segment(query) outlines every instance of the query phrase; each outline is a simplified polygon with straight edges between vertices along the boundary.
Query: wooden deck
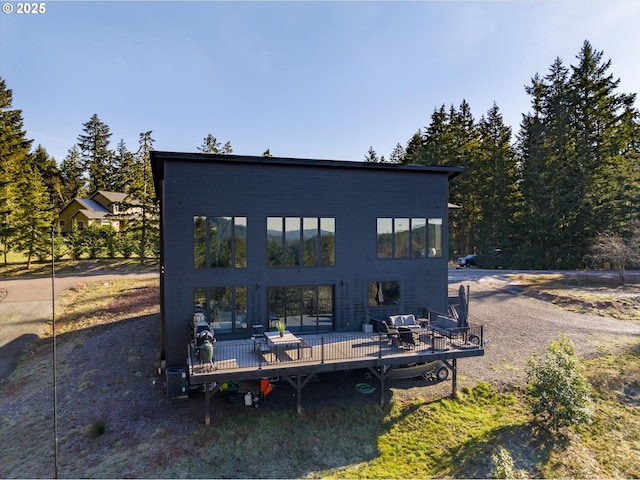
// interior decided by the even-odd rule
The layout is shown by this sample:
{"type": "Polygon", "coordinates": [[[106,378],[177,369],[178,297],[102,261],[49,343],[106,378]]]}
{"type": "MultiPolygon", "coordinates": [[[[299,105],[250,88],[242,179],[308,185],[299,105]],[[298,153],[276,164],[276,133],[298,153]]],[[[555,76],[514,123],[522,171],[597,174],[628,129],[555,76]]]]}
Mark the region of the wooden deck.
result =
{"type": "Polygon", "coordinates": [[[189,364],[190,383],[194,385],[211,382],[274,376],[289,374],[342,370],[357,368],[375,367],[479,356],[484,355],[484,349],[481,342],[477,344],[468,343],[456,338],[452,339],[435,335],[427,330],[420,330],[416,335],[419,339],[413,348],[405,348],[389,339],[386,334],[342,333],[331,333],[299,335],[305,345],[298,352],[294,346],[280,352],[277,358],[261,339],[252,339],[216,342],[214,348],[214,368],[208,365],[198,365],[195,358],[189,364]]]}
{"type": "Polygon", "coordinates": [[[396,366],[442,360],[448,365],[452,372],[452,392],[456,391],[457,359],[483,356],[482,327],[473,327],[480,343],[467,342],[467,334],[448,338],[427,329],[421,329],[415,333],[416,346],[405,347],[386,334],[342,333],[331,333],[299,335],[305,345],[302,351],[293,345],[280,351],[276,355],[261,338],[215,342],[213,367],[209,365],[199,365],[192,360],[188,367],[190,386],[202,385],[205,390],[205,424],[210,422],[209,407],[210,395],[215,394],[224,382],[247,379],[282,377],[298,390],[298,411],[301,411],[302,388],[306,385],[306,380],[316,373],[356,369],[369,369],[381,384],[381,403],[385,402],[383,395],[385,378],[396,366]]]}

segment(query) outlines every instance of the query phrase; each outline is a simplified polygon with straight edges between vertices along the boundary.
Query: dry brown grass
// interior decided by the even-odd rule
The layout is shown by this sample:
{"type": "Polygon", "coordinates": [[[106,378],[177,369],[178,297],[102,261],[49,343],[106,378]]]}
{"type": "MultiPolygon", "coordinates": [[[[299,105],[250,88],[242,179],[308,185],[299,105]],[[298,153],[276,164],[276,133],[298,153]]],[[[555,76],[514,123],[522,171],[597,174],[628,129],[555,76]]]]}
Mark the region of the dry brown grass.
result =
{"type": "Polygon", "coordinates": [[[515,274],[507,275],[522,289],[525,294],[556,304],[570,311],[594,313],[624,320],[640,321],[640,277],[636,275],[630,277],[624,285],[617,277],[601,276],[577,272],[570,274],[515,274]]]}

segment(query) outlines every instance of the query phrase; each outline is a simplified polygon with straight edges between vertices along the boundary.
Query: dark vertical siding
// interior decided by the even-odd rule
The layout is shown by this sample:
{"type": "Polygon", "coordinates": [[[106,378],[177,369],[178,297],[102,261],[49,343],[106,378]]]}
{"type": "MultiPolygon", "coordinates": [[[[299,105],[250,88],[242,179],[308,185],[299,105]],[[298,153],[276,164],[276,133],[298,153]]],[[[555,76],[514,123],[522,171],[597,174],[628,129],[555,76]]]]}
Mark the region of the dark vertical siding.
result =
{"type": "Polygon", "coordinates": [[[168,366],[181,365],[185,361],[189,322],[193,307],[193,290],[198,287],[247,285],[248,289],[248,319],[250,324],[265,321],[267,314],[267,287],[279,286],[331,284],[335,286],[335,329],[345,331],[359,329],[362,321],[377,310],[368,308],[367,288],[370,281],[401,280],[401,304],[388,313],[422,313],[422,308],[445,309],[447,297],[447,211],[448,173],[405,169],[395,171],[360,168],[338,168],[283,164],[279,162],[260,164],[237,163],[221,161],[192,161],[179,158],[163,160],[162,231],[164,267],[163,284],[163,312],[165,351],[168,366]],[[268,216],[332,217],[336,218],[336,265],[332,267],[266,268],[266,220],[268,216]],[[193,219],[194,215],[211,216],[247,216],[248,269],[193,269],[193,219]],[[376,218],[381,217],[443,217],[443,258],[381,260],[376,259],[376,218]]]}

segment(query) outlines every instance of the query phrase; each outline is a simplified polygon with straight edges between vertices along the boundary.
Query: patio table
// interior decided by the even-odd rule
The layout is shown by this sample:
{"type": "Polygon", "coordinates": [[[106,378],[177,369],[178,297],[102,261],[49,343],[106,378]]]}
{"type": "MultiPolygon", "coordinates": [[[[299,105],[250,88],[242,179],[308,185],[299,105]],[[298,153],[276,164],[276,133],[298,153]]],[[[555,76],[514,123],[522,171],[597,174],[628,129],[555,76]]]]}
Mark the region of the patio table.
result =
{"type": "Polygon", "coordinates": [[[282,354],[289,350],[296,350],[297,354],[297,359],[300,359],[300,349],[308,345],[304,340],[298,337],[286,329],[281,337],[279,332],[264,332],[268,345],[272,348],[277,360],[282,361],[282,354]]]}

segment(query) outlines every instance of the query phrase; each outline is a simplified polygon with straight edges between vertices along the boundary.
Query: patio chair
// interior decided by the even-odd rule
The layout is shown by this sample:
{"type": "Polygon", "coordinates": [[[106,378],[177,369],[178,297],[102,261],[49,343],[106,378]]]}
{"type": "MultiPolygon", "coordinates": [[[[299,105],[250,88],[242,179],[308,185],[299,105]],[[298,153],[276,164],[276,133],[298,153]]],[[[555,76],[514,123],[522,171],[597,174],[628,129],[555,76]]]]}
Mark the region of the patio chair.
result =
{"type": "Polygon", "coordinates": [[[414,334],[411,328],[402,326],[398,326],[398,345],[403,348],[414,349],[416,345],[414,334]]]}

